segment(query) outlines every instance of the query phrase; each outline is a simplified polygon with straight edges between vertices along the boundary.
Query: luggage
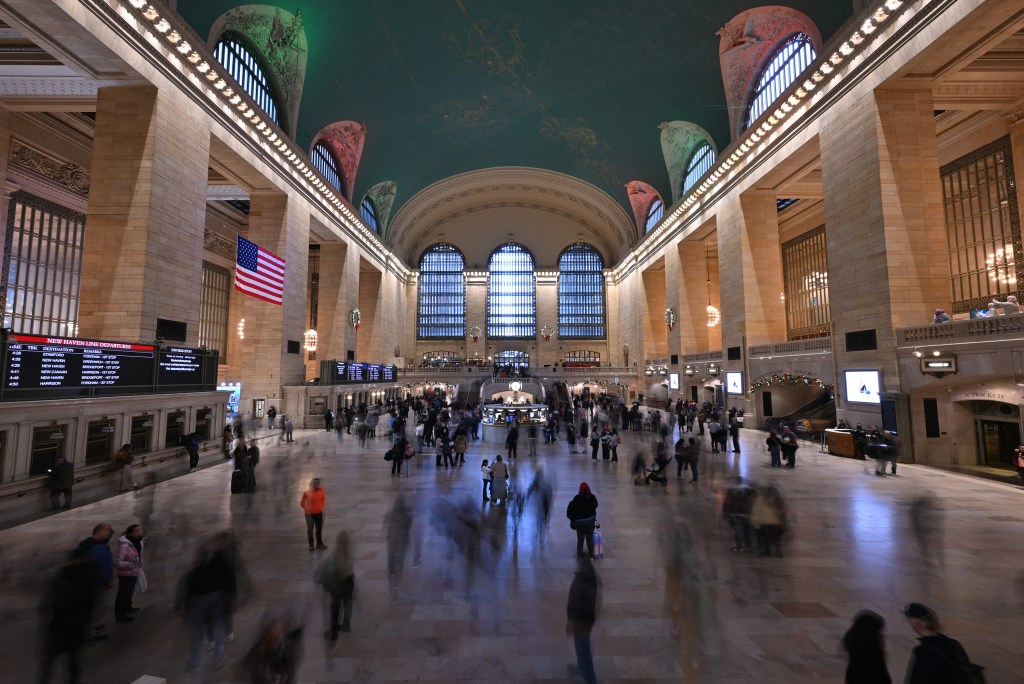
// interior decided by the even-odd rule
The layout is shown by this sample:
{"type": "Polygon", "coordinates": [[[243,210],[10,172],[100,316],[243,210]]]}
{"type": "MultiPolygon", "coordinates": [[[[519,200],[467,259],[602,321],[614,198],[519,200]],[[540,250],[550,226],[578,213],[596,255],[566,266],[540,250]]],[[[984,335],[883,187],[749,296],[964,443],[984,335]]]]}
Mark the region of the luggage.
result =
{"type": "Polygon", "coordinates": [[[231,494],[252,492],[255,488],[254,474],[250,471],[238,470],[233,470],[231,480],[231,494]]]}

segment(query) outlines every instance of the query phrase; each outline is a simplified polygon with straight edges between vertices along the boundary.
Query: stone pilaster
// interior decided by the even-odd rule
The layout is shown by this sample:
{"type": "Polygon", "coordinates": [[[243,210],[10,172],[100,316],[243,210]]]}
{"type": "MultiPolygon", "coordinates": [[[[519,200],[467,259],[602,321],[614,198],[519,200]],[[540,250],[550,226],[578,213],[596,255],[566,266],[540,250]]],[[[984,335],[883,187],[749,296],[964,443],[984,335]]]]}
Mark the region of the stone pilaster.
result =
{"type": "Polygon", "coordinates": [[[841,415],[857,420],[862,417],[845,413],[842,371],[847,368],[880,368],[886,390],[900,387],[895,354],[895,328],[929,322],[934,308],[950,306],[949,268],[931,89],[927,86],[919,89],[877,90],[873,103],[865,100],[862,106],[837,109],[822,126],[820,135],[831,310],[836,340],[833,344],[837,368],[837,397],[841,415]],[[875,330],[877,350],[848,352],[845,342],[847,332],[875,330]]]}
{"type": "Polygon", "coordinates": [[[358,304],[362,317],[357,336],[356,361],[375,363],[380,361],[380,353],[383,336],[383,320],[384,302],[381,271],[363,259],[359,260],[358,304]]]}
{"type": "Polygon", "coordinates": [[[1011,142],[1011,148],[1017,197],[1017,203],[1018,209],[1021,214],[1020,218],[1024,220],[1024,105],[1020,105],[1011,115],[1010,120],[1011,124],[1009,129],[1011,142]]]}
{"type": "Polygon", "coordinates": [[[685,241],[678,244],[677,250],[681,274],[679,279],[678,296],[679,303],[677,328],[680,341],[681,356],[721,349],[721,324],[711,327],[707,326],[707,310],[709,291],[714,305],[718,307],[719,294],[718,273],[718,260],[713,256],[707,257],[704,241],[685,241]],[[710,287],[708,283],[709,276],[711,280],[710,287]]]}
{"type": "Polygon", "coordinates": [[[642,272],[641,277],[643,291],[642,302],[642,314],[640,318],[641,332],[640,338],[644,346],[643,350],[637,361],[642,364],[645,359],[660,358],[668,355],[668,332],[665,317],[667,297],[664,263],[663,259],[652,264],[642,272]]]}
{"type": "Polygon", "coordinates": [[[209,141],[205,122],[148,86],[102,88],[98,94],[90,195],[84,248],[79,313],[79,336],[121,340],[151,340],[155,338],[157,317],[187,324],[186,343],[196,344],[198,340],[209,141]]]}
{"type": "Polygon", "coordinates": [[[357,292],[358,284],[357,258],[346,243],[323,243],[320,248],[320,282],[318,313],[318,359],[330,359],[345,360],[347,349],[354,349],[354,332],[348,320],[348,312],[355,306],[353,297],[350,305],[350,293],[357,292]]]}

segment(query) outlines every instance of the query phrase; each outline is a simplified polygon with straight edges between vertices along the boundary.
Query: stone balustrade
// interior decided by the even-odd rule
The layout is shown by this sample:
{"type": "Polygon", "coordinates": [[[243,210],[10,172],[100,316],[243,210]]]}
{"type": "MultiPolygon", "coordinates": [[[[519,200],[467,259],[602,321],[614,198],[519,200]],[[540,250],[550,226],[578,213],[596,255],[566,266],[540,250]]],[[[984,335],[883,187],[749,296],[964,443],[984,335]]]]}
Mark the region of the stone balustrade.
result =
{"type": "Polygon", "coordinates": [[[994,341],[1020,339],[1024,339],[1024,315],[1015,314],[986,318],[956,320],[941,324],[934,324],[897,329],[897,347],[914,347],[936,343],[976,342],[980,339],[990,339],[994,341]]]}

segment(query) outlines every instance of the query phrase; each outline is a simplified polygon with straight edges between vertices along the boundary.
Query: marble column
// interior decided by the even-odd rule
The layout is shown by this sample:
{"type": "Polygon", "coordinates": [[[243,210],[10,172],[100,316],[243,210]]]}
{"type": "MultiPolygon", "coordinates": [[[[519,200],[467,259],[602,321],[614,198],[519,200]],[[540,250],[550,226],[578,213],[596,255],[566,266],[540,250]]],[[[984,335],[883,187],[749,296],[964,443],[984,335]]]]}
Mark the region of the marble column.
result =
{"type": "Polygon", "coordinates": [[[84,244],[79,313],[79,336],[118,340],[151,340],[155,338],[158,317],[187,325],[184,343],[197,344],[198,336],[210,136],[203,118],[148,86],[101,88],[98,94],[87,225],[84,244]]]}
{"type": "Polygon", "coordinates": [[[323,243],[320,247],[320,282],[318,312],[318,359],[346,360],[348,350],[355,351],[356,333],[349,321],[349,312],[358,305],[358,252],[344,243],[323,243]]]}

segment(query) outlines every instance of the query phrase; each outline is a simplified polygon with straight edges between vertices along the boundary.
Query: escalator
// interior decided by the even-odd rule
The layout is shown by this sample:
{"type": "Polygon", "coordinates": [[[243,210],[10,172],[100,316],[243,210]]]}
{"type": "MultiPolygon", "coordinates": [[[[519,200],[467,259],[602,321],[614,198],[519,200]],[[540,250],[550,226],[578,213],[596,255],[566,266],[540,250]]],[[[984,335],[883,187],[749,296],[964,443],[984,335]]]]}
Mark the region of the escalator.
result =
{"type": "Polygon", "coordinates": [[[780,429],[783,424],[792,424],[794,431],[801,436],[810,436],[819,434],[836,425],[836,407],[834,398],[828,391],[823,391],[818,397],[796,411],[782,417],[772,417],[765,420],[765,429],[780,429]]]}

